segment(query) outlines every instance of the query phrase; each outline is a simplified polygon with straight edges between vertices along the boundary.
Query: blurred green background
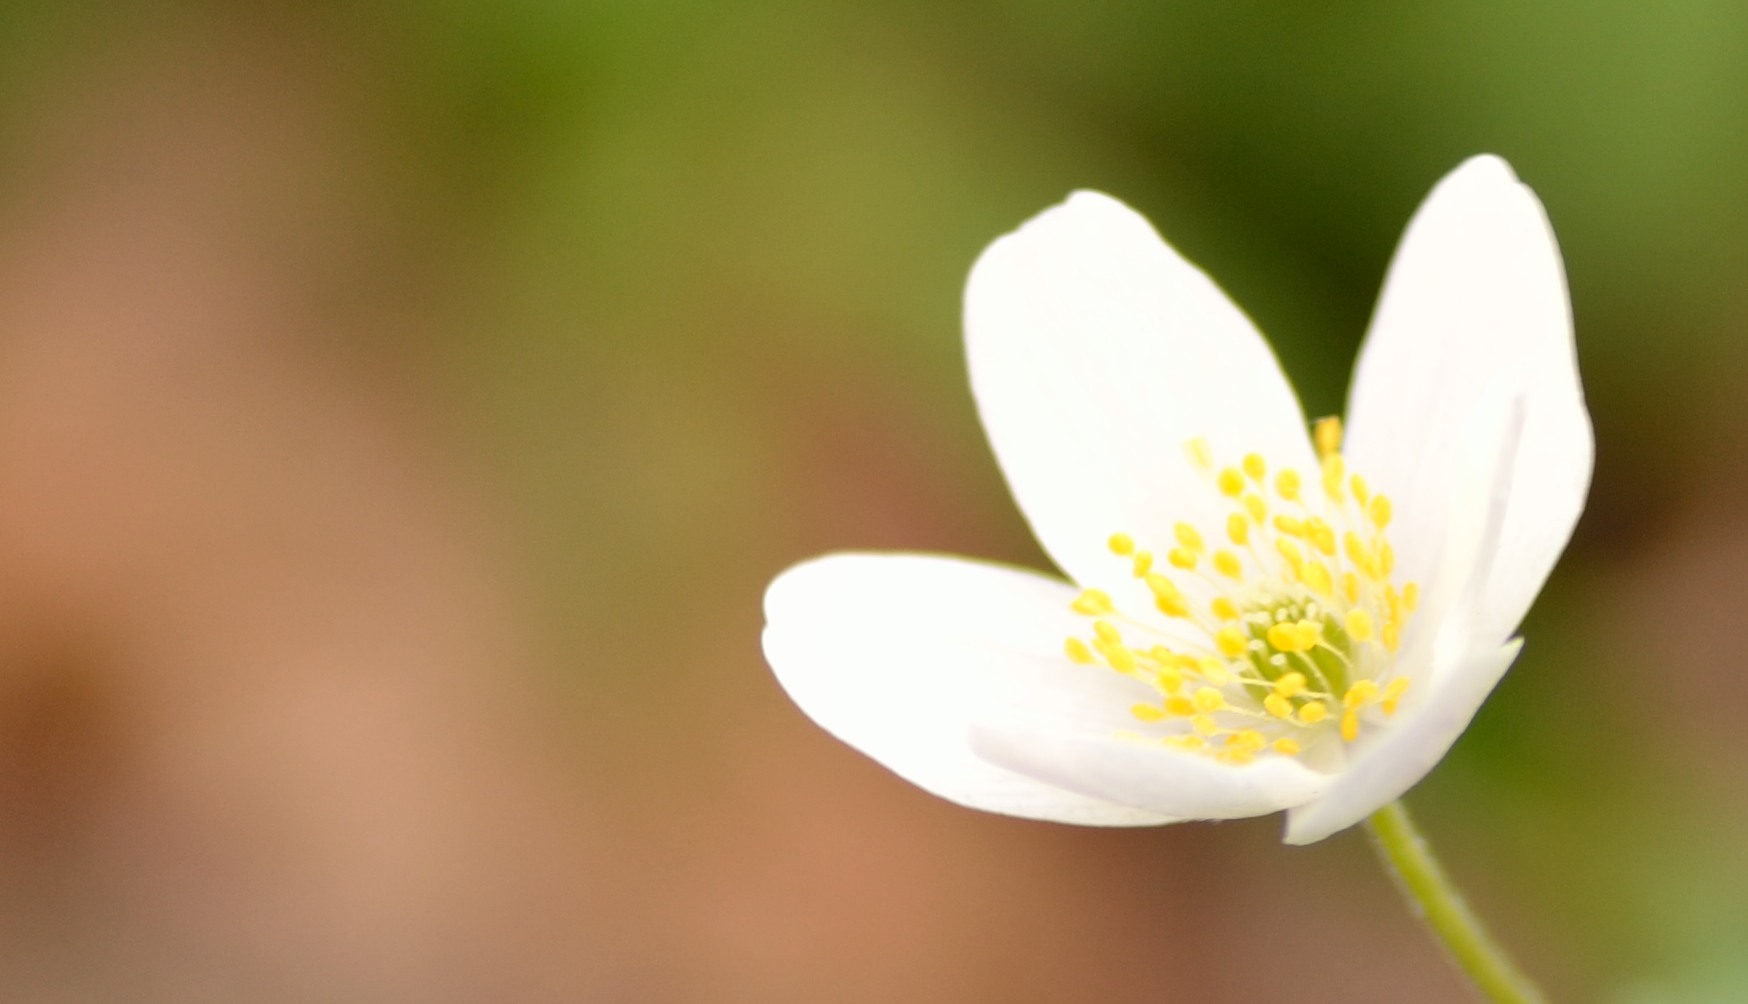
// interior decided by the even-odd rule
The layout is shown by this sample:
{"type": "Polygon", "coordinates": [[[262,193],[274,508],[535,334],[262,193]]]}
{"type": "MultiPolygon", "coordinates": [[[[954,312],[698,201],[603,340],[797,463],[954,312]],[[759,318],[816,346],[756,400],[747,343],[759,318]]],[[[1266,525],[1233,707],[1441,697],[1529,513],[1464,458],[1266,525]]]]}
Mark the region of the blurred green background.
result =
{"type": "Polygon", "coordinates": [[[1526,626],[1527,652],[1454,752],[1410,800],[1479,905],[1561,1001],[1748,1000],[1748,661],[1743,655],[1748,277],[1748,6],[1727,2],[1383,4],[1055,2],[434,2],[102,5],[16,0],[0,9],[0,999],[24,1001],[1252,1001],[1464,1001],[1464,991],[1409,919],[1354,833],[1302,850],[1278,844],[1279,819],[1101,833],[982,816],[927,798],[817,731],[779,693],[757,651],[762,587],[784,565],[831,548],[927,548],[1043,565],[982,441],[960,358],[959,297],[969,263],[987,242],[1079,186],[1125,198],[1222,283],[1270,335],[1312,414],[1335,412],[1386,260],[1412,208],[1465,155],[1500,152],[1544,200],[1565,252],[1598,451],[1597,479],[1578,536],[1526,626]]]}

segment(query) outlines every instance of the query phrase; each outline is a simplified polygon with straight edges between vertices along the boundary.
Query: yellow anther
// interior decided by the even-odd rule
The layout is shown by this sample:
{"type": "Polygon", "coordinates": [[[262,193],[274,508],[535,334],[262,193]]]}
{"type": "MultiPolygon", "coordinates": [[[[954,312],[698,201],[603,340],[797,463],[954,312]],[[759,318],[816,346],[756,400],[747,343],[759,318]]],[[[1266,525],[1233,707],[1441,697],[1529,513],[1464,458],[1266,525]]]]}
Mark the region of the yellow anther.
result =
{"type": "Polygon", "coordinates": [[[1235,735],[1232,744],[1240,749],[1252,752],[1259,751],[1267,746],[1267,742],[1260,732],[1253,729],[1245,729],[1235,735]]]}
{"type": "Polygon", "coordinates": [[[1126,674],[1133,673],[1137,666],[1136,654],[1125,645],[1115,642],[1111,642],[1100,645],[1100,650],[1114,670],[1126,674]]]}
{"type": "Polygon", "coordinates": [[[1317,420],[1314,426],[1313,438],[1319,457],[1326,457],[1337,454],[1342,442],[1342,423],[1339,417],[1332,416],[1317,420]]]}
{"type": "Polygon", "coordinates": [[[1343,706],[1349,710],[1356,710],[1374,701],[1379,697],[1380,689],[1374,681],[1367,679],[1354,682],[1343,697],[1343,706]]]}
{"type": "Polygon", "coordinates": [[[1211,608],[1216,617],[1222,620],[1236,620],[1241,615],[1235,603],[1230,598],[1222,596],[1215,599],[1211,602],[1211,608]]]}
{"type": "Polygon", "coordinates": [[[1192,728],[1201,735],[1212,735],[1220,730],[1213,718],[1205,714],[1193,715],[1191,722],[1192,728]]]}
{"type": "Polygon", "coordinates": [[[1266,464],[1264,459],[1260,454],[1250,453],[1243,458],[1242,465],[1245,473],[1255,481],[1260,483],[1266,474],[1266,464]]]}
{"type": "Polygon", "coordinates": [[[1091,616],[1096,615],[1107,614],[1114,612],[1114,605],[1108,594],[1098,589],[1086,589],[1072,602],[1071,607],[1075,612],[1091,616]]]}
{"type": "Polygon", "coordinates": [[[1180,545],[1192,551],[1199,552],[1205,548],[1202,536],[1193,526],[1184,522],[1178,522],[1174,528],[1174,534],[1180,545]]]}
{"type": "Polygon", "coordinates": [[[1297,518],[1284,514],[1274,516],[1273,524],[1277,531],[1295,537],[1303,537],[1307,531],[1304,522],[1297,518]]]}
{"type": "Polygon", "coordinates": [[[1368,512],[1370,518],[1375,527],[1381,530],[1389,525],[1392,515],[1392,504],[1387,496],[1380,494],[1372,498],[1368,512]]]}
{"type": "Polygon", "coordinates": [[[1328,599],[1333,594],[1333,584],[1331,572],[1323,562],[1314,560],[1305,564],[1301,569],[1301,575],[1306,585],[1318,595],[1328,599]]]}
{"type": "Polygon", "coordinates": [[[1210,686],[1204,686],[1195,691],[1193,698],[1193,702],[1197,710],[1204,713],[1210,713],[1226,708],[1227,702],[1220,691],[1210,686]]]}
{"type": "Polygon", "coordinates": [[[1414,612],[1418,606],[1420,591],[1417,583],[1409,582],[1403,586],[1401,596],[1404,609],[1410,613],[1414,612]]]}
{"type": "Polygon", "coordinates": [[[1326,555],[1334,555],[1336,551],[1336,539],[1333,529],[1319,517],[1311,517],[1305,521],[1306,536],[1319,551],[1326,555]]]}
{"type": "Polygon", "coordinates": [[[1347,558],[1358,570],[1374,580],[1380,578],[1376,558],[1370,549],[1355,532],[1350,531],[1344,535],[1343,543],[1347,558]]]}
{"type": "Polygon", "coordinates": [[[1160,707],[1147,704],[1134,704],[1129,711],[1136,718],[1145,722],[1157,722],[1166,717],[1166,712],[1160,707]]]}
{"type": "Polygon", "coordinates": [[[1217,485],[1220,491],[1227,496],[1236,498],[1243,492],[1245,481],[1239,469],[1229,467],[1222,470],[1217,477],[1217,485]]]}
{"type": "Polygon", "coordinates": [[[1258,495],[1254,493],[1249,493],[1244,496],[1242,502],[1252,521],[1259,525],[1263,524],[1267,517],[1268,512],[1266,502],[1258,495]]]}
{"type": "Polygon", "coordinates": [[[1357,602],[1359,595],[1359,579],[1353,572],[1344,572],[1342,578],[1342,589],[1344,595],[1350,603],[1357,602]]]}
{"type": "Polygon", "coordinates": [[[1116,533],[1111,535],[1107,542],[1110,550],[1118,556],[1127,556],[1133,553],[1135,548],[1135,543],[1132,537],[1125,533],[1116,533]]]}
{"type": "Polygon", "coordinates": [[[1214,639],[1216,646],[1222,654],[1229,658],[1236,658],[1244,653],[1248,642],[1248,636],[1237,627],[1228,626],[1222,628],[1215,634],[1214,639]]]}
{"type": "Polygon", "coordinates": [[[1089,664],[1094,661],[1092,653],[1086,644],[1079,638],[1070,637],[1066,639],[1064,648],[1067,655],[1073,662],[1080,664],[1089,664]]]}
{"type": "Polygon", "coordinates": [[[1393,654],[1400,648],[1400,626],[1395,620],[1385,624],[1381,630],[1381,639],[1387,650],[1393,654]]]}
{"type": "Polygon", "coordinates": [[[1366,506],[1369,500],[1369,488],[1366,481],[1362,475],[1354,473],[1349,480],[1349,486],[1356,501],[1362,508],[1366,506]]]}
{"type": "Polygon", "coordinates": [[[1213,457],[1211,449],[1205,438],[1196,436],[1185,443],[1185,451],[1191,462],[1198,468],[1205,471],[1213,469],[1213,457]]]}
{"type": "Polygon", "coordinates": [[[1395,556],[1393,548],[1388,541],[1380,541],[1377,550],[1378,562],[1380,573],[1386,577],[1390,575],[1394,567],[1395,556]]]}
{"type": "Polygon", "coordinates": [[[1233,552],[1226,550],[1218,550],[1213,557],[1213,563],[1216,570],[1227,577],[1237,581],[1243,579],[1243,569],[1241,561],[1233,552]]]}
{"type": "Polygon", "coordinates": [[[1316,646],[1320,640],[1323,627],[1322,622],[1306,619],[1302,619],[1293,626],[1298,638],[1299,645],[1301,650],[1307,651],[1316,646]]]}
{"type": "Polygon", "coordinates": [[[1170,564],[1182,570],[1195,570],[1197,563],[1197,557],[1194,552],[1186,548],[1179,547],[1171,550],[1167,556],[1170,564]]]}
{"type": "Polygon", "coordinates": [[[1410,684],[1410,680],[1405,677],[1398,677],[1390,682],[1384,691],[1381,705],[1383,712],[1387,715],[1393,715],[1396,711],[1402,696],[1410,684]]]}
{"type": "Polygon", "coordinates": [[[1304,635],[1295,623],[1277,623],[1268,628],[1266,635],[1269,645],[1280,652],[1300,652],[1309,647],[1303,644],[1304,635]]]}
{"type": "Polygon", "coordinates": [[[1273,684],[1273,694],[1285,699],[1289,699],[1303,692],[1307,686],[1307,678],[1297,671],[1284,674],[1273,684]]]}
{"type": "Polygon", "coordinates": [[[1348,634],[1353,641],[1362,643],[1368,641],[1373,637],[1375,625],[1372,617],[1368,611],[1362,608],[1354,608],[1347,613],[1345,619],[1345,626],[1348,634]]]}
{"type": "Polygon", "coordinates": [[[1188,615],[1189,609],[1183,595],[1171,580],[1158,573],[1149,573],[1144,576],[1144,581],[1154,596],[1157,608],[1168,616],[1183,617],[1188,615]]]}
{"type": "Polygon", "coordinates": [[[1254,759],[1254,753],[1248,749],[1237,748],[1224,750],[1216,754],[1216,758],[1234,766],[1242,766],[1251,763],[1254,759]]]}
{"type": "Polygon", "coordinates": [[[1281,738],[1273,741],[1272,748],[1278,753],[1288,756],[1297,756],[1301,751],[1301,747],[1297,742],[1290,738],[1281,738]]]}
{"type": "Polygon", "coordinates": [[[1106,643],[1121,643],[1121,633],[1110,621],[1098,620],[1094,622],[1094,630],[1100,640],[1106,643]]]}
{"type": "Polygon", "coordinates": [[[1347,742],[1353,742],[1357,738],[1359,730],[1359,721],[1357,712],[1350,710],[1344,712],[1341,719],[1340,730],[1342,738],[1347,742]]]}
{"type": "Polygon", "coordinates": [[[1228,536],[1234,545],[1245,546],[1248,540],[1250,523],[1242,514],[1234,513],[1228,516],[1227,528],[1228,536]]]}
{"type": "Polygon", "coordinates": [[[1159,689],[1166,694],[1176,694],[1181,690],[1184,681],[1182,675],[1177,669],[1168,667],[1160,670],[1156,673],[1155,681],[1159,689]]]}
{"type": "Polygon", "coordinates": [[[1187,750],[1198,751],[1205,748],[1206,742],[1200,735],[1189,734],[1167,739],[1168,743],[1187,750]]]}
{"type": "Polygon", "coordinates": [[[1181,696],[1174,696],[1167,699],[1164,706],[1166,711],[1173,716],[1182,717],[1188,717],[1196,713],[1194,705],[1189,699],[1181,696]]]}
{"type": "Polygon", "coordinates": [[[1136,578],[1142,578],[1152,569],[1154,560],[1151,552],[1139,551],[1133,555],[1133,573],[1136,578]]]}
{"type": "Polygon", "coordinates": [[[1402,614],[1402,601],[1393,584],[1386,583],[1384,593],[1389,622],[1400,622],[1402,614]]]}
{"type": "Polygon", "coordinates": [[[1275,693],[1270,693],[1263,699],[1263,706],[1268,713],[1282,719],[1292,718],[1294,711],[1291,701],[1275,693]]]}
{"type": "Polygon", "coordinates": [[[1310,701],[1299,708],[1298,713],[1299,720],[1307,725],[1314,725],[1328,717],[1329,709],[1323,701],[1310,701]]]}
{"type": "Polygon", "coordinates": [[[1276,549],[1287,562],[1296,569],[1303,563],[1304,558],[1301,549],[1290,539],[1282,537],[1275,540],[1276,549]]]}
{"type": "Polygon", "coordinates": [[[1211,657],[1203,657],[1197,661],[1196,667],[1206,681],[1217,686],[1223,686],[1231,681],[1232,675],[1225,663],[1218,659],[1211,657]]]}
{"type": "Polygon", "coordinates": [[[1343,492],[1342,483],[1344,472],[1344,464],[1340,454],[1330,454],[1323,458],[1322,480],[1325,493],[1333,501],[1340,504],[1343,500],[1343,492]]]}
{"type": "Polygon", "coordinates": [[[1302,484],[1300,475],[1295,470],[1288,469],[1280,471],[1276,478],[1276,491],[1285,501],[1297,501],[1300,496],[1302,484]]]}

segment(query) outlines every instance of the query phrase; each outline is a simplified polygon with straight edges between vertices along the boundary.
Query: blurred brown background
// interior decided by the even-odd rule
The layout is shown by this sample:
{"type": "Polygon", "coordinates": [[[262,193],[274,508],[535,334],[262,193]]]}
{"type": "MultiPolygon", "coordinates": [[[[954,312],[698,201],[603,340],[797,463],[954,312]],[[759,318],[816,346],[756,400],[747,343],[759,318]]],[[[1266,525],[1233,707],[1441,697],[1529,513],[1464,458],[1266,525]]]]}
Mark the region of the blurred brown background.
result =
{"type": "Polygon", "coordinates": [[[1464,993],[1351,833],[1304,850],[1279,845],[1280,819],[1103,833],[982,816],[925,797],[810,726],[769,679],[757,647],[762,586],[785,564],[830,548],[941,549],[1042,565],[982,443],[959,359],[958,292],[982,245],[1074,187],[1105,188],[1144,210],[1269,331],[1313,414],[1335,411],[1390,248],[1425,189],[1470,152],[1502,152],[1544,198],[1566,253],[1599,452],[1596,486],[1577,540],[1527,625],[1527,653],[1454,754],[1410,800],[1483,910],[1562,1001],[1748,1000],[1748,661],[1743,654],[1748,276],[1748,7],[1716,0],[1313,6],[1282,2],[495,2],[102,5],[22,0],[0,7],[0,1001],[408,1001],[849,1002],[1462,1001],[1464,993]]]}

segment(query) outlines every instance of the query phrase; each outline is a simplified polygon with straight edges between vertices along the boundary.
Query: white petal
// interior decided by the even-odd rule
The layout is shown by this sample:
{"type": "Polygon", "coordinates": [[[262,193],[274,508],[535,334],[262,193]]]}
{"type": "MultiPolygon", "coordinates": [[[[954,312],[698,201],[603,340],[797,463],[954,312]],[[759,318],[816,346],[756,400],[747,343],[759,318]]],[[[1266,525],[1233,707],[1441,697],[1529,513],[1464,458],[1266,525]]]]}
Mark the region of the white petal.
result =
{"type": "Polygon", "coordinates": [[[973,748],[989,761],[1091,797],[1143,808],[1169,816],[1198,819],[1225,819],[1262,815],[1299,805],[1323,792],[1333,777],[1315,772],[1290,757],[1266,755],[1243,767],[1224,764],[1205,756],[1114,733],[1056,723],[1010,719],[980,724],[973,729],[973,748]]]}
{"type": "Polygon", "coordinates": [[[1074,664],[1061,653],[1068,634],[1086,634],[1087,622],[1068,611],[1076,591],[1058,580],[995,565],[937,556],[844,554],[808,561],[781,574],[766,591],[764,651],[781,684],[803,710],[830,733],[926,790],[960,804],[1009,815],[1091,825],[1150,825],[1174,820],[1063,790],[989,763],[972,753],[967,744],[969,722],[1000,708],[1081,720],[1125,720],[1127,707],[1152,693],[1106,668],[1074,664]]]}
{"type": "Polygon", "coordinates": [[[1592,469],[1592,433],[1578,378],[1563,267],[1541,203],[1500,158],[1472,158],[1440,182],[1411,220],[1389,270],[1350,393],[1348,460],[1395,500],[1398,577],[1424,581],[1440,558],[1442,521],[1455,470],[1464,423],[1489,392],[1522,399],[1525,414],[1515,459],[1495,493],[1506,500],[1498,550],[1475,617],[1479,633],[1498,644],[1516,627],[1563,549],[1582,508],[1592,469]]]}
{"type": "Polygon", "coordinates": [[[1117,591],[1130,587],[1122,564],[1104,550],[1109,534],[1127,531],[1145,547],[1170,548],[1174,522],[1186,520],[1208,532],[1224,524],[1217,494],[1186,460],[1185,443],[1204,436],[1222,464],[1236,464],[1247,451],[1260,451],[1274,464],[1308,468],[1312,461],[1303,414],[1269,347],[1250,322],[1207,277],[1163,242],[1143,217],[1106,195],[1080,191],[990,246],[975,265],[966,291],[965,320],[971,381],[983,423],[1015,498],[1045,550],[1073,580],[1117,591]]]}
{"type": "Polygon", "coordinates": [[[1436,682],[1432,688],[1405,705],[1372,742],[1355,749],[1347,768],[1320,798],[1290,811],[1285,839],[1290,844],[1313,843],[1358,822],[1406,792],[1438,763],[1472,719],[1517,655],[1523,643],[1520,638],[1498,648],[1478,654],[1436,682]]]}

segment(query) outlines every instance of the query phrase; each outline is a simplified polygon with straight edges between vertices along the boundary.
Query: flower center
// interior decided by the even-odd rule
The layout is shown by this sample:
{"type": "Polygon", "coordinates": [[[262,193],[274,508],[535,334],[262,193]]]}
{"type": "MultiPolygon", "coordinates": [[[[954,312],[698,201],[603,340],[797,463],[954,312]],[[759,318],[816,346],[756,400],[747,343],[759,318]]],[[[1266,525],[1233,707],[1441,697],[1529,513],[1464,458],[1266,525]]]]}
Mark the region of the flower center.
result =
{"type": "Polygon", "coordinates": [[[1159,700],[1132,706],[1133,717],[1155,728],[1149,738],[1239,765],[1266,751],[1293,757],[1335,740],[1352,743],[1366,724],[1394,714],[1410,680],[1398,674],[1395,659],[1404,627],[1417,606],[1419,589],[1412,581],[1398,588],[1393,580],[1394,554],[1386,533],[1393,512],[1388,497],[1372,493],[1361,474],[1347,472],[1340,448],[1340,419],[1319,420],[1313,434],[1320,460],[1320,490],[1307,491],[1300,472],[1288,468],[1270,475],[1266,458],[1252,452],[1236,466],[1217,467],[1205,439],[1191,440],[1186,452],[1230,510],[1218,537],[1183,521],[1176,524],[1162,561],[1127,533],[1112,534],[1108,548],[1148,590],[1166,622],[1127,615],[1101,590],[1085,589],[1072,608],[1091,619],[1091,634],[1067,638],[1066,653],[1077,663],[1102,665],[1153,687],[1159,700]]]}

